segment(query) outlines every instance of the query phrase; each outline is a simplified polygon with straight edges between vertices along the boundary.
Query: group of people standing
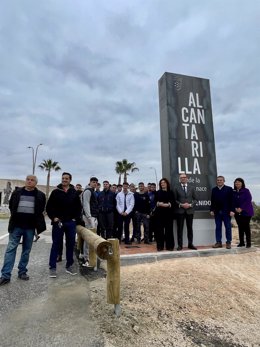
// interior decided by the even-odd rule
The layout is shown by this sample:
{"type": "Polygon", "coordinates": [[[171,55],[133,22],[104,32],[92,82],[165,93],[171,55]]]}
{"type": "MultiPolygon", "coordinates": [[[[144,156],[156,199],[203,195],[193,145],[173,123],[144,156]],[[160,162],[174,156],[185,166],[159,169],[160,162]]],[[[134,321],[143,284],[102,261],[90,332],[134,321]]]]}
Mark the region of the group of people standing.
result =
{"type": "Polygon", "coordinates": [[[216,228],[215,231],[216,242],[213,248],[222,248],[222,225],[224,222],[226,239],[226,248],[231,249],[232,234],[231,217],[235,217],[238,226],[239,236],[239,242],[238,247],[242,247],[246,245],[247,249],[251,247],[251,236],[250,223],[251,219],[254,214],[254,211],[252,203],[252,197],[250,191],[245,186],[245,181],[241,178],[236,178],[234,182],[234,187],[226,186],[224,176],[217,176],[217,185],[212,189],[210,213],[215,219],[216,228]],[[244,243],[246,238],[246,244],[244,243]]]}
{"type": "MultiPolygon", "coordinates": [[[[37,189],[37,177],[33,175],[27,175],[24,188],[18,188],[13,191],[9,203],[11,215],[8,228],[9,234],[9,240],[5,254],[0,280],[0,286],[9,283],[16,256],[17,248],[22,238],[22,249],[20,261],[18,265],[18,278],[22,280],[28,280],[27,267],[34,237],[36,237],[46,229],[44,214],[45,208],[52,225],[52,245],[49,260],[50,277],[56,278],[56,262],[61,260],[64,234],[66,239],[66,272],[72,275],[77,273],[73,266],[74,260],[73,255],[76,236],[76,225],[83,223],[87,228],[94,229],[98,228],[98,233],[105,238],[115,237],[127,245],[135,241],[141,244],[141,225],[144,229],[144,243],[149,244],[155,239],[158,251],[166,250],[173,251],[175,246],[173,227],[173,219],[177,219],[177,251],[183,250],[183,234],[184,222],[186,222],[187,229],[188,249],[197,250],[193,243],[193,218],[196,205],[198,200],[195,187],[189,184],[187,175],[183,173],[179,175],[179,183],[171,189],[170,184],[167,178],[162,178],[159,182],[159,189],[156,191],[156,184],[152,183],[145,187],[144,183],[140,182],[137,190],[126,182],[121,185],[110,185],[107,180],[103,181],[103,191],[97,189],[98,181],[97,177],[91,177],[88,185],[83,190],[80,184],[75,187],[71,184],[72,176],[69,172],[63,172],[60,184],[52,191],[47,203],[45,194],[37,189]],[[131,239],[129,226],[132,219],[133,231],[131,239]]],[[[222,223],[224,223],[226,234],[226,248],[230,249],[232,240],[231,219],[234,215],[237,222],[239,231],[239,241],[238,247],[251,247],[251,241],[250,220],[254,213],[252,203],[252,197],[242,178],[236,178],[234,182],[234,188],[225,185],[225,180],[224,176],[217,176],[217,186],[212,189],[210,213],[215,219],[216,228],[215,232],[216,242],[212,247],[217,248],[222,247],[222,223]]],[[[88,247],[86,243],[83,252],[86,258],[88,255],[88,247]]]]}

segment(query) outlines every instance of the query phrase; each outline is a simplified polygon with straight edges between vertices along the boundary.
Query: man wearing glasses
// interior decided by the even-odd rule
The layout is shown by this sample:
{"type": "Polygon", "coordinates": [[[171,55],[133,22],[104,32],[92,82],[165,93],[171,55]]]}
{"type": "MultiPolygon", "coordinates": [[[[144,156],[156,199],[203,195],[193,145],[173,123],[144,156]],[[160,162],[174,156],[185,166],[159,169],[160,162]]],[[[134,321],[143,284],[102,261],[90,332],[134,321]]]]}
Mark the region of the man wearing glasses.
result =
{"type": "Polygon", "coordinates": [[[186,220],[187,233],[188,243],[188,248],[194,250],[198,249],[193,245],[193,222],[194,208],[197,203],[197,199],[196,195],[195,188],[188,183],[188,178],[186,174],[180,174],[179,179],[180,183],[175,187],[174,191],[176,199],[177,207],[175,211],[177,216],[177,233],[178,245],[177,250],[181,251],[183,247],[183,234],[184,220],[186,220]]]}

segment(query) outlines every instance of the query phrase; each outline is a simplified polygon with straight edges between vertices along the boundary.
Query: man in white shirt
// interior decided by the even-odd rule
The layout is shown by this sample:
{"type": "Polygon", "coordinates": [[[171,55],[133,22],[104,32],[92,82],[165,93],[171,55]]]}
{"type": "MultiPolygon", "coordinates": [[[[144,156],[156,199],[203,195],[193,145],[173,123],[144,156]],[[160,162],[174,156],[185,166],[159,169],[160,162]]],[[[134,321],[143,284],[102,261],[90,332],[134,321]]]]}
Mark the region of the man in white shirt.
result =
{"type": "Polygon", "coordinates": [[[129,226],[131,217],[131,213],[134,207],[135,201],[133,192],[129,192],[129,184],[126,182],[124,182],[122,191],[116,195],[116,207],[118,214],[118,233],[117,237],[121,243],[121,241],[123,229],[124,226],[125,240],[125,244],[132,244],[129,240],[129,226]]]}

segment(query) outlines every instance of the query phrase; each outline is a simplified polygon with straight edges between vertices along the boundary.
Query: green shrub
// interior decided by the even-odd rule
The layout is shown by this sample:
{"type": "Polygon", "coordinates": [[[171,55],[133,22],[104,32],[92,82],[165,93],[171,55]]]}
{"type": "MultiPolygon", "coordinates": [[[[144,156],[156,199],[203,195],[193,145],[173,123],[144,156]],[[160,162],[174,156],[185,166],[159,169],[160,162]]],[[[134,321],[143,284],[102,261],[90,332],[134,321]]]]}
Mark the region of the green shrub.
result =
{"type": "Polygon", "coordinates": [[[260,206],[256,205],[254,201],[253,203],[254,211],[254,216],[252,218],[253,221],[260,222],[260,206]]]}

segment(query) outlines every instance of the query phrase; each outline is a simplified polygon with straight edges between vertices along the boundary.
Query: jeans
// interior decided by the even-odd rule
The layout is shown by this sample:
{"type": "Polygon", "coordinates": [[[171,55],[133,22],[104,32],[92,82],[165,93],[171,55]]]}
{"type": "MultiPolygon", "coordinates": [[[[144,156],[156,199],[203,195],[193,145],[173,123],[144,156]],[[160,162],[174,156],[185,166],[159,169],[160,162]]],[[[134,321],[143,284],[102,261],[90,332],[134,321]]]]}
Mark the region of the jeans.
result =
{"type": "Polygon", "coordinates": [[[215,232],[216,238],[216,242],[222,242],[222,222],[224,223],[226,234],[226,242],[231,242],[232,240],[231,220],[231,218],[229,214],[225,212],[221,211],[215,213],[215,220],[216,228],[215,232]]]}
{"type": "Polygon", "coordinates": [[[67,222],[63,222],[63,224],[60,228],[57,222],[53,224],[52,233],[52,246],[50,254],[49,263],[49,267],[52,268],[56,269],[56,264],[59,247],[60,243],[62,242],[64,233],[65,233],[66,245],[66,268],[67,268],[73,265],[74,261],[73,256],[75,243],[76,231],[76,222],[71,220],[67,222]]]}
{"type": "Polygon", "coordinates": [[[144,240],[145,242],[149,242],[149,218],[147,218],[147,214],[142,213],[138,212],[136,212],[134,217],[136,221],[137,228],[136,233],[136,237],[138,240],[139,242],[141,239],[141,226],[143,223],[144,233],[144,240]]]}
{"type": "Polygon", "coordinates": [[[23,240],[22,243],[22,248],[21,257],[18,266],[18,275],[22,274],[27,273],[27,265],[29,261],[29,257],[34,237],[34,229],[24,229],[16,227],[13,232],[9,234],[9,240],[5,254],[3,266],[1,272],[1,277],[8,279],[12,278],[11,277],[11,273],[13,269],[15,261],[17,249],[22,236],[23,240]]]}

